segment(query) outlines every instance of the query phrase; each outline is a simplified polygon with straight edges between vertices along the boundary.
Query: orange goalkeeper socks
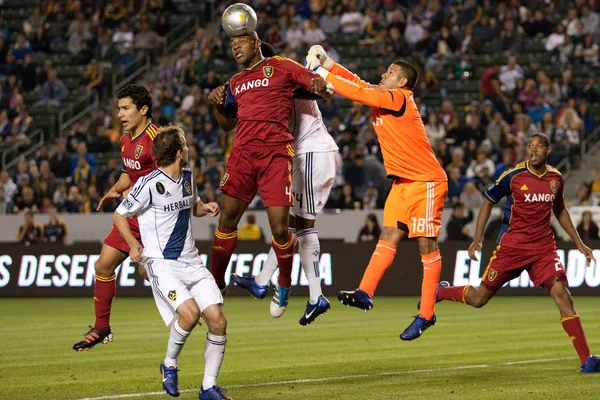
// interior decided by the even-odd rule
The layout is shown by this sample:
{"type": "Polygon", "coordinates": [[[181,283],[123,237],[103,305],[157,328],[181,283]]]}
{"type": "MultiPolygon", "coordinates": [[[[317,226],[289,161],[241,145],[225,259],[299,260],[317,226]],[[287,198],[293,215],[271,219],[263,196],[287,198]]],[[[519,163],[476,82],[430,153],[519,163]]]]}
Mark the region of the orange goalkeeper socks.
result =
{"type": "Polygon", "coordinates": [[[393,261],[396,253],[396,245],[390,242],[383,240],[379,240],[375,250],[371,257],[370,262],[364,274],[361,282],[359,288],[371,296],[373,296],[379,282],[387,269],[389,268],[393,261]]]}
{"type": "Polygon", "coordinates": [[[424,318],[429,320],[433,317],[434,313],[436,298],[436,291],[441,271],[442,265],[441,255],[439,250],[437,250],[421,257],[423,265],[423,277],[421,295],[421,303],[419,312],[424,318]]]}

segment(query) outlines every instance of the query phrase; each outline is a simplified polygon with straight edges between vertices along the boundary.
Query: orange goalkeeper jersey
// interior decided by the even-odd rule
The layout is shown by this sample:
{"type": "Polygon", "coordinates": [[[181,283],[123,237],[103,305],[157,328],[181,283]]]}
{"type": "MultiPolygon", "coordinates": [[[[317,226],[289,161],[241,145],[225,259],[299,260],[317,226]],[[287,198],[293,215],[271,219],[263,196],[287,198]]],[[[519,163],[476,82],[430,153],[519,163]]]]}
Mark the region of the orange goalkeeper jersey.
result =
{"type": "Polygon", "coordinates": [[[384,160],[384,165],[388,175],[415,181],[447,181],[447,175],[440,165],[428,140],[423,122],[414,100],[412,91],[403,89],[396,89],[390,90],[372,85],[362,80],[339,64],[335,63],[324,76],[327,82],[331,83],[337,93],[351,100],[373,107],[373,124],[379,140],[384,160]]]}

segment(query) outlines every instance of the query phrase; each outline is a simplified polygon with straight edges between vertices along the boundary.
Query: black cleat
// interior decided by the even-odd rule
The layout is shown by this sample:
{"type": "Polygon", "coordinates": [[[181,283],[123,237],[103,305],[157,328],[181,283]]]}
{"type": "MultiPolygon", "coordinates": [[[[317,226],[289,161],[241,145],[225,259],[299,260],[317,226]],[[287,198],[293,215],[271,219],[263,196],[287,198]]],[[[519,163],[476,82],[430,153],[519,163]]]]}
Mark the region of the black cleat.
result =
{"type": "Polygon", "coordinates": [[[73,350],[78,351],[89,350],[98,344],[106,344],[113,341],[113,333],[111,329],[104,331],[96,329],[91,326],[89,326],[90,329],[82,341],[78,342],[73,345],[73,350]]]}
{"type": "Polygon", "coordinates": [[[362,290],[361,289],[357,289],[352,291],[339,291],[338,298],[341,303],[347,306],[351,306],[359,308],[367,312],[373,308],[373,304],[372,297],[362,290]]]}

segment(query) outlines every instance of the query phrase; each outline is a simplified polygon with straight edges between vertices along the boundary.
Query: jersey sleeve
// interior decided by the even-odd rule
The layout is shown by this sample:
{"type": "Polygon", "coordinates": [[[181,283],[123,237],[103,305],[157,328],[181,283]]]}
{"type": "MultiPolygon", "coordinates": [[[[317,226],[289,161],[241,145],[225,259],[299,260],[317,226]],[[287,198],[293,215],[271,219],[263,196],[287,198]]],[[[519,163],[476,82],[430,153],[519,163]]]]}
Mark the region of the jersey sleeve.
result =
{"type": "Polygon", "coordinates": [[[365,105],[388,110],[394,112],[400,111],[404,106],[406,102],[406,98],[405,94],[398,90],[390,90],[379,87],[370,86],[362,86],[354,82],[327,72],[324,68],[319,68],[320,73],[327,81],[333,85],[335,91],[342,96],[365,105]]]}
{"type": "Polygon", "coordinates": [[[237,103],[230,88],[230,84],[226,84],[226,95],[224,104],[224,108],[227,113],[228,114],[232,117],[236,117],[238,108],[237,103]]]}
{"type": "Polygon", "coordinates": [[[557,191],[553,205],[553,212],[558,216],[562,211],[565,207],[564,192],[564,182],[561,175],[560,175],[559,182],[557,191]]]}
{"type": "Polygon", "coordinates": [[[511,193],[510,183],[512,179],[512,175],[507,171],[499,177],[499,179],[487,189],[484,193],[485,197],[489,200],[495,204],[499,202],[503,198],[511,193]]]}
{"type": "Polygon", "coordinates": [[[281,64],[284,68],[289,78],[294,82],[304,88],[310,91],[311,89],[311,80],[317,76],[305,68],[303,66],[292,60],[284,58],[275,57],[281,64]]]}
{"type": "Polygon", "coordinates": [[[138,180],[129,194],[122,202],[116,210],[122,217],[130,218],[151,206],[152,196],[150,190],[150,186],[147,179],[138,180]]]}
{"type": "Polygon", "coordinates": [[[339,77],[343,78],[356,84],[362,87],[372,87],[373,85],[363,80],[357,75],[348,70],[340,64],[334,62],[333,67],[329,68],[328,72],[339,77]]]}

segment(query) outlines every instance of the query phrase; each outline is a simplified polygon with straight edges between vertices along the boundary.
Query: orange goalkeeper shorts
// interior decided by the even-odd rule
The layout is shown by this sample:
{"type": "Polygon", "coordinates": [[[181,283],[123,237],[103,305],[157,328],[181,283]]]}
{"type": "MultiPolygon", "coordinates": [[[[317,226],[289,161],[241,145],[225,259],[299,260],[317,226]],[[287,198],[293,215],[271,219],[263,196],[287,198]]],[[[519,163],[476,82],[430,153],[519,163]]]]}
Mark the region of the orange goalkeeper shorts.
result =
{"type": "Polygon", "coordinates": [[[414,181],[403,179],[396,179],[387,198],[384,209],[384,226],[403,229],[408,229],[409,238],[418,237],[438,237],[441,226],[441,221],[444,205],[448,191],[447,182],[434,182],[414,181]]]}

